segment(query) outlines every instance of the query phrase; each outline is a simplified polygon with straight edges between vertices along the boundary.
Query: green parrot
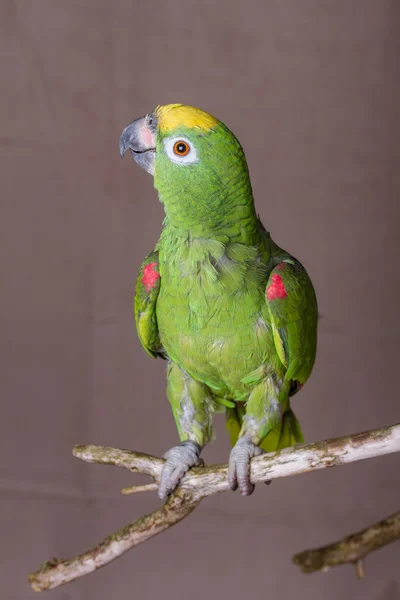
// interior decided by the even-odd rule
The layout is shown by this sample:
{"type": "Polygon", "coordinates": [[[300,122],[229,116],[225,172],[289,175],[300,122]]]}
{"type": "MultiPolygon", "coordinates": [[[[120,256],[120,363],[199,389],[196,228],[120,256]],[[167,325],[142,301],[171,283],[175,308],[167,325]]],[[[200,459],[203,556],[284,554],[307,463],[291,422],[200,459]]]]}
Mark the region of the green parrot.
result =
{"type": "Polygon", "coordinates": [[[300,262],[274,242],[256,214],[246,158],[239,141],[222,122],[198,108],[179,104],[158,106],[154,112],[135,120],[124,129],[120,139],[120,156],[129,149],[137,163],[154,177],[154,184],[166,215],[161,234],[155,248],[144,260],[137,279],[135,301],[135,316],[138,335],[144,350],[152,357],[167,359],[167,395],[171,405],[181,443],[168,451],[158,487],[158,495],[164,500],[174,490],[188,469],[199,464],[201,451],[212,438],[212,417],[214,412],[225,412],[232,445],[229,460],[228,480],[232,490],[239,488],[241,495],[250,495],[255,488],[250,479],[250,459],[265,451],[272,451],[304,441],[300,426],[290,406],[290,399],[310,377],[316,354],[318,309],[312,282],[300,262]]]}

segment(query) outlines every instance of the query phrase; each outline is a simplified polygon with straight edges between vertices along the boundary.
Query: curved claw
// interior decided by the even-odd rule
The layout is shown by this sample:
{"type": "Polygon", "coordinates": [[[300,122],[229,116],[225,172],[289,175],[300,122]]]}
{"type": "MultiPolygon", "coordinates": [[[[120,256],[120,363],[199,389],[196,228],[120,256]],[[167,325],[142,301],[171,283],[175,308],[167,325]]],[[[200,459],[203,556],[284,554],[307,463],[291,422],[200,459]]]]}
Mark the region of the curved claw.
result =
{"type": "Polygon", "coordinates": [[[193,466],[199,466],[204,463],[199,457],[202,448],[195,442],[187,440],[167,451],[164,456],[167,460],[163,467],[158,488],[158,495],[163,501],[174,491],[187,471],[193,466]]]}
{"type": "Polygon", "coordinates": [[[253,457],[262,454],[264,451],[260,448],[252,443],[248,438],[241,437],[231,451],[229,459],[228,476],[229,486],[233,491],[239,488],[241,495],[247,496],[252,494],[255,487],[250,480],[250,462],[253,457]]]}

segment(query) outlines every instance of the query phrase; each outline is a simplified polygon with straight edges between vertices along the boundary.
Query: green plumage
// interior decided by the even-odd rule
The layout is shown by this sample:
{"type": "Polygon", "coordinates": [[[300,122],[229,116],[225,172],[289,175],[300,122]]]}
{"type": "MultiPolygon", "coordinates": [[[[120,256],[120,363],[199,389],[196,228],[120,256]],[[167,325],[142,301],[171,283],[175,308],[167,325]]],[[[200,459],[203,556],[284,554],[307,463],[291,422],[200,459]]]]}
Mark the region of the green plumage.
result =
{"type": "Polygon", "coordinates": [[[301,431],[288,400],[306,381],[310,375],[316,355],[317,305],[312,284],[303,266],[293,257],[274,243],[256,215],[246,160],[240,144],[231,132],[219,121],[211,128],[187,126],[184,121],[171,129],[165,126],[157,129],[154,174],[155,186],[167,215],[156,249],[145,259],[137,280],[135,304],[136,325],[141,343],[150,356],[163,356],[169,360],[167,391],[181,440],[193,440],[203,447],[212,437],[212,412],[225,411],[232,444],[245,435],[256,445],[270,451],[302,441],[301,431]],[[196,162],[184,163],[171,154],[172,142],[183,139],[195,153],[196,162]]]}

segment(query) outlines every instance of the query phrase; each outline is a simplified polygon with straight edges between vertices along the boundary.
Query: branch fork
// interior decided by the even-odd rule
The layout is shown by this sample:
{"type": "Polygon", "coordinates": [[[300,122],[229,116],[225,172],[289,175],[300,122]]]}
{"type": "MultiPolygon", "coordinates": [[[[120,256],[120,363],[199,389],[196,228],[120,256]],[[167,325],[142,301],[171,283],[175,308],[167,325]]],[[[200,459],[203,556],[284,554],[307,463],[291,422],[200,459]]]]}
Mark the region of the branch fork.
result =
{"type": "MultiPolygon", "coordinates": [[[[204,498],[229,490],[226,464],[192,468],[185,476],[179,486],[162,506],[148,515],[142,517],[105,538],[99,545],[71,559],[53,559],[44,563],[39,570],[29,575],[29,582],[35,591],[53,589],[92,572],[116,559],[128,550],[164,531],[188,516],[204,498]]],[[[400,451],[400,424],[307,445],[301,445],[253,458],[251,462],[251,482],[255,484],[279,478],[344,464],[400,451]]],[[[350,563],[355,565],[358,578],[363,576],[362,559],[373,550],[400,538],[400,512],[365,530],[326,547],[302,552],[293,558],[293,562],[305,572],[328,569],[339,564],[350,563]]],[[[164,460],[150,455],[132,451],[92,445],[74,446],[73,455],[87,462],[118,466],[133,472],[147,475],[154,479],[152,483],[122,489],[123,494],[156,490],[164,460]]]]}

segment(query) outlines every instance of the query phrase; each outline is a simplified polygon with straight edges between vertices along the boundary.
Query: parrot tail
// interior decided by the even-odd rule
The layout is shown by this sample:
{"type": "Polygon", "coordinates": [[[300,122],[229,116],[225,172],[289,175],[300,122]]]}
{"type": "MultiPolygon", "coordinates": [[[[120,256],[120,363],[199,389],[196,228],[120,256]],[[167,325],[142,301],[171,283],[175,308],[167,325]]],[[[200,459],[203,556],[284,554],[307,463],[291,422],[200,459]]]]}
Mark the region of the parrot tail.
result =
{"type": "Polygon", "coordinates": [[[284,414],[281,433],[277,450],[288,447],[295,446],[293,445],[304,443],[304,437],[299,423],[293,411],[289,408],[284,414]]]}
{"type": "MultiPolygon", "coordinates": [[[[304,442],[304,438],[301,429],[300,425],[293,411],[289,408],[283,415],[281,432],[271,431],[259,446],[266,452],[272,452],[304,442]]],[[[229,432],[232,446],[235,445],[238,439],[245,410],[244,404],[238,402],[235,407],[226,409],[226,426],[229,432]]]]}

